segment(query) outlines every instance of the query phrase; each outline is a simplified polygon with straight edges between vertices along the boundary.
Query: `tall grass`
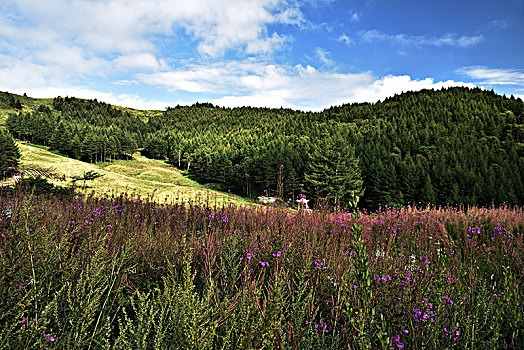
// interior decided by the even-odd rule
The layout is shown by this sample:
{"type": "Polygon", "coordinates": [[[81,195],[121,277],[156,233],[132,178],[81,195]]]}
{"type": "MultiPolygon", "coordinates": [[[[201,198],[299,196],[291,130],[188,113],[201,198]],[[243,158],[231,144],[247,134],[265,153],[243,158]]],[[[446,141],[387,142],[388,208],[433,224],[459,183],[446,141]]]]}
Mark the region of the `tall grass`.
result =
{"type": "Polygon", "coordinates": [[[120,195],[67,197],[2,189],[0,195],[0,348],[13,349],[29,348],[202,349],[273,348],[281,349],[342,348],[473,349],[524,348],[524,288],[523,252],[524,214],[522,208],[424,208],[384,209],[374,213],[298,213],[275,207],[248,207],[212,204],[204,200],[162,206],[148,199],[120,195]]]}

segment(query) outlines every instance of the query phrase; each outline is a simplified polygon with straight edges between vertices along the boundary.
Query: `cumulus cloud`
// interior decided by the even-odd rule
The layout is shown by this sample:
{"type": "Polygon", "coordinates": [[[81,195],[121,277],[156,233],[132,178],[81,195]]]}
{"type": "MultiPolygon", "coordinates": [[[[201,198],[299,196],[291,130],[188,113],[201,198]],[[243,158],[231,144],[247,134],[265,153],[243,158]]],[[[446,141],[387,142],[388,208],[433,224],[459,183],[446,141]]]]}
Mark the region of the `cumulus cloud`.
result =
{"type": "Polygon", "coordinates": [[[194,92],[207,91],[216,93],[220,91],[220,96],[210,101],[217,105],[230,107],[246,105],[265,107],[284,107],[307,110],[320,110],[336,104],[359,102],[374,102],[404,91],[427,89],[437,89],[453,86],[463,86],[474,87],[474,84],[452,81],[436,82],[431,78],[416,80],[407,75],[397,76],[375,77],[371,72],[353,73],[342,73],[331,71],[322,71],[310,65],[283,66],[255,60],[220,62],[210,65],[194,65],[187,69],[160,73],[142,74],[139,78],[141,82],[173,91],[194,92]]]}
{"type": "MultiPolygon", "coordinates": [[[[134,81],[124,80],[115,82],[121,85],[144,84],[165,89],[175,93],[179,92],[196,94],[207,93],[215,97],[209,101],[217,105],[231,107],[247,105],[265,107],[283,107],[306,110],[321,110],[333,105],[356,102],[374,102],[402,92],[424,89],[437,89],[453,86],[463,86],[474,87],[473,84],[454,81],[435,82],[432,78],[417,80],[407,75],[376,77],[370,72],[352,73],[344,73],[320,70],[310,65],[297,65],[293,66],[279,65],[255,59],[249,59],[241,61],[234,60],[209,64],[196,64],[175,70],[137,74],[134,81]]],[[[116,94],[63,84],[65,82],[54,82],[54,84],[44,84],[48,78],[43,67],[36,65],[15,66],[10,70],[0,69],[0,90],[7,90],[21,94],[25,92],[34,97],[71,96],[86,98],[93,98],[113,104],[142,109],[163,109],[170,104],[164,101],[148,100],[133,94],[116,94]],[[22,79],[30,79],[30,85],[25,83],[15,84],[22,79]]],[[[180,101],[191,105],[192,100],[180,101]]]]}
{"type": "MultiPolygon", "coordinates": [[[[162,57],[162,50],[175,51],[180,47],[190,51],[186,57],[194,57],[198,61],[210,59],[218,60],[230,50],[236,54],[270,56],[274,51],[282,48],[289,39],[287,36],[267,30],[270,24],[300,25],[305,22],[298,2],[283,0],[248,0],[244,1],[224,0],[156,0],[150,1],[130,0],[5,0],[0,5],[0,55],[6,58],[0,62],[0,75],[6,86],[63,86],[86,78],[97,77],[109,78],[124,73],[145,72],[157,72],[158,76],[152,75],[148,79],[165,78],[169,81],[180,78],[178,89],[182,87],[197,92],[209,91],[209,84],[188,82],[196,79],[169,71],[168,64],[162,57]],[[191,48],[184,47],[184,38],[191,40],[191,48]]],[[[169,64],[181,64],[172,60],[169,64]]],[[[127,82],[134,80],[126,78],[127,82]]]]}
{"type": "Polygon", "coordinates": [[[483,37],[482,35],[471,36],[451,34],[446,34],[440,37],[415,36],[403,34],[397,34],[395,35],[387,34],[377,30],[367,30],[365,31],[360,31],[359,34],[363,42],[390,41],[405,46],[436,46],[440,47],[445,46],[464,48],[470,47],[475,45],[482,41],[483,37]]]}
{"type": "Polygon", "coordinates": [[[352,95],[352,102],[371,102],[381,100],[393,95],[408,91],[417,91],[425,89],[434,89],[436,90],[444,88],[459,86],[473,88],[476,86],[471,83],[459,82],[451,80],[435,82],[433,78],[427,78],[419,80],[413,79],[408,75],[401,75],[399,76],[389,75],[375,80],[370,84],[365,86],[361,86],[356,89],[352,95]]]}
{"type": "Polygon", "coordinates": [[[464,75],[476,80],[478,84],[493,85],[524,85],[524,72],[520,70],[512,69],[504,69],[490,68],[483,66],[473,66],[469,67],[464,67],[456,71],[464,75]]]}
{"type": "MultiPolygon", "coordinates": [[[[286,46],[293,39],[271,29],[276,23],[304,27],[312,25],[304,18],[299,0],[150,0],[3,0],[0,4],[0,89],[42,97],[65,95],[99,99],[109,103],[145,109],[166,107],[166,102],[143,99],[133,94],[116,94],[83,86],[93,86],[92,78],[114,79],[119,88],[153,86],[175,93],[206,95],[205,99],[214,98],[213,103],[226,106],[246,105],[308,109],[320,109],[336,104],[367,101],[373,102],[402,91],[460,85],[467,85],[456,81],[436,82],[431,79],[415,80],[408,76],[375,77],[371,72],[338,72],[329,51],[316,47],[311,61],[318,63],[319,68],[309,64],[290,65],[278,64],[271,59],[272,54],[286,46]],[[183,52],[176,56],[163,59],[165,52],[183,52]]],[[[448,34],[438,37],[390,35],[377,31],[365,31],[352,38],[343,33],[338,40],[350,46],[356,37],[365,42],[391,40],[400,45],[421,45],[469,47],[481,41],[483,36],[463,36],[448,34]]],[[[324,5],[331,0],[308,0],[310,4],[324,5]]],[[[352,13],[349,20],[359,21],[360,13],[352,13]]],[[[466,74],[475,74],[470,68],[466,74]]]]}
{"type": "Polygon", "coordinates": [[[257,0],[243,1],[221,0],[157,0],[148,2],[137,0],[51,0],[47,1],[33,0],[7,0],[3,10],[15,17],[25,20],[16,24],[6,16],[0,23],[1,35],[14,42],[24,38],[25,44],[38,46],[56,42],[79,44],[94,52],[126,54],[153,50],[156,46],[152,38],[156,35],[170,35],[180,28],[200,42],[198,48],[200,52],[214,57],[222,55],[229,49],[244,49],[249,45],[252,52],[255,48],[265,51],[270,51],[274,48],[266,42],[280,44],[282,38],[267,32],[267,24],[277,23],[296,24],[304,21],[299,6],[289,7],[284,0],[257,0]]]}
{"type": "Polygon", "coordinates": [[[138,53],[129,55],[121,56],[116,57],[113,61],[114,65],[117,69],[125,71],[128,70],[152,71],[156,71],[160,69],[164,69],[168,67],[167,63],[162,59],[158,59],[153,55],[149,53],[138,53]]]}

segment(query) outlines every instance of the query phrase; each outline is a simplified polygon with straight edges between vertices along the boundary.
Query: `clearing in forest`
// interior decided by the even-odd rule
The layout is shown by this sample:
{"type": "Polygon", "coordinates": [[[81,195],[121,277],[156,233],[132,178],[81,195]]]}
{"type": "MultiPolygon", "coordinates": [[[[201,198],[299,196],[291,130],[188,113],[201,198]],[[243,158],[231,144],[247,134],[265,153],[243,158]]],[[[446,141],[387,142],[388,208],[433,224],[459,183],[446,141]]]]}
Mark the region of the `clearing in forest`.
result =
{"type": "MultiPolygon", "coordinates": [[[[184,176],[181,171],[164,163],[163,161],[150,159],[135,154],[132,160],[117,160],[113,162],[92,164],[59,155],[48,151],[46,147],[17,143],[22,154],[21,161],[21,170],[28,167],[35,166],[47,169],[51,168],[58,173],[67,177],[65,182],[55,182],[64,186],[71,186],[71,177],[80,176],[89,171],[94,171],[104,176],[87,183],[86,192],[95,192],[99,193],[114,192],[118,194],[122,192],[135,193],[142,196],[153,196],[155,201],[167,203],[178,200],[190,200],[203,201],[208,200],[209,202],[246,204],[250,203],[246,199],[236,196],[208,189],[184,176]]],[[[76,186],[81,190],[82,182],[78,181],[76,186]]]]}

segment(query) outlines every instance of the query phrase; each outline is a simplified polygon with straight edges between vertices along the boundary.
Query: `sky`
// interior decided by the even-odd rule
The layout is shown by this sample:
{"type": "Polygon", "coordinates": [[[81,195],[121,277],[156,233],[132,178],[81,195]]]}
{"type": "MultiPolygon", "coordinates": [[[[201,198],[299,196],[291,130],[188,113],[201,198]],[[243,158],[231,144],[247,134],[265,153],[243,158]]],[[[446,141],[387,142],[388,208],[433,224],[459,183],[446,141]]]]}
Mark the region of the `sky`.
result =
{"type": "Polygon", "coordinates": [[[524,0],[236,0],[0,0],[0,90],[37,97],[76,96],[139,109],[163,109],[170,106],[207,102],[226,107],[246,106],[281,107],[305,110],[321,110],[330,106],[356,102],[375,102],[404,91],[459,86],[480,87],[504,94],[524,98],[524,0]]]}

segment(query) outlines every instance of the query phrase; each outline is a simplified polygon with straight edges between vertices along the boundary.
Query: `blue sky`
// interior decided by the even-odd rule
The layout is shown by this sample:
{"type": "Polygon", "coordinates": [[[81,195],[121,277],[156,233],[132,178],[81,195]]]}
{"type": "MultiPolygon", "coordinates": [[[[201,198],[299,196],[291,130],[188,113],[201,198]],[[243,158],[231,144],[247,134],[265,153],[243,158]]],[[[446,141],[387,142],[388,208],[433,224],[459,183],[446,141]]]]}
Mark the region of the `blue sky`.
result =
{"type": "Polygon", "coordinates": [[[170,106],[207,102],[230,107],[247,105],[315,110],[350,102],[375,102],[402,91],[453,86],[477,86],[524,98],[524,0],[439,0],[365,0],[347,1],[325,0],[150,0],[0,0],[0,90],[26,94],[35,97],[73,96],[98,99],[109,103],[143,109],[161,109],[170,106]]]}

